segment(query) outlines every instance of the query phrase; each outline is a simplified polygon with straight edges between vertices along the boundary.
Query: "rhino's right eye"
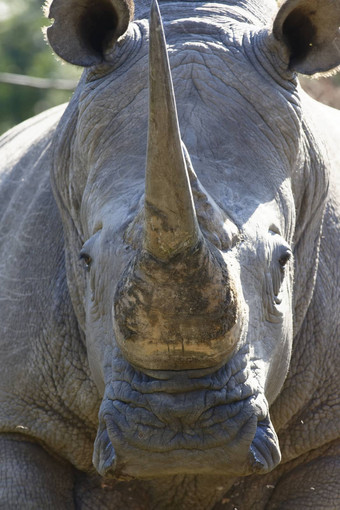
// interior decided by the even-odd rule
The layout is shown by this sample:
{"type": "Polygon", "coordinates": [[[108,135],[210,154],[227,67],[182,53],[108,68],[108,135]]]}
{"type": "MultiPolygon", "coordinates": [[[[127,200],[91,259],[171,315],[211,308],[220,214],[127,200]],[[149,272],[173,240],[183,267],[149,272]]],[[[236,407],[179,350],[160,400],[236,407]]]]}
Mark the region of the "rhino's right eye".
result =
{"type": "Polygon", "coordinates": [[[91,266],[92,260],[91,256],[87,253],[82,251],[80,252],[80,256],[79,258],[84,262],[85,268],[88,272],[89,271],[91,266]]]}

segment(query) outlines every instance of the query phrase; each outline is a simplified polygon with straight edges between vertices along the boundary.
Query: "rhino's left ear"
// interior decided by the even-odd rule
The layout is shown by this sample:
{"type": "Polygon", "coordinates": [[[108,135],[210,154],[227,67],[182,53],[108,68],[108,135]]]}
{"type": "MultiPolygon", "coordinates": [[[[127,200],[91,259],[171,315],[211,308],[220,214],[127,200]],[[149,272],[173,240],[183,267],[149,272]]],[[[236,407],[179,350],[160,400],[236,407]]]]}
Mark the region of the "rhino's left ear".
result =
{"type": "Polygon", "coordinates": [[[327,72],[340,65],[340,1],[336,0],[286,0],[282,4],[274,21],[273,30],[274,37],[288,49],[291,69],[300,73],[310,75],[320,72],[327,72]]]}
{"type": "Polygon", "coordinates": [[[103,60],[105,52],[127,29],[129,22],[133,16],[134,5],[132,0],[53,0],[47,15],[50,19],[54,19],[53,25],[47,29],[47,37],[49,42],[56,54],[66,61],[73,64],[86,67],[99,63],[103,60]]]}

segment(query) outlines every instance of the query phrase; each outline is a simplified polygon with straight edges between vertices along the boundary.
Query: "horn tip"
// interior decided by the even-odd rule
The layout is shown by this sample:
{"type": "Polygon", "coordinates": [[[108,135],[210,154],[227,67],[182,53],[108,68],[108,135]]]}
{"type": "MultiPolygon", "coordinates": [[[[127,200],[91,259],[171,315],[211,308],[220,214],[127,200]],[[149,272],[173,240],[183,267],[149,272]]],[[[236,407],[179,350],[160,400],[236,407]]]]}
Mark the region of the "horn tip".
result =
{"type": "Polygon", "coordinates": [[[159,5],[157,0],[151,0],[150,11],[150,20],[159,25],[161,25],[161,17],[160,12],[159,5]]]}

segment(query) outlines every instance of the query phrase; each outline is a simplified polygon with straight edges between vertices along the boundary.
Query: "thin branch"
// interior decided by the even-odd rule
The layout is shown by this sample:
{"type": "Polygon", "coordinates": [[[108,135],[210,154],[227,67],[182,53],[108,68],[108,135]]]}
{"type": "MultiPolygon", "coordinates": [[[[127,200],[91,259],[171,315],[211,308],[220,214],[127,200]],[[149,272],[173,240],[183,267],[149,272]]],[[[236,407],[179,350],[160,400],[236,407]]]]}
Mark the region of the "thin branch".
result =
{"type": "Polygon", "coordinates": [[[26,86],[41,89],[51,89],[68,90],[72,90],[77,86],[78,80],[57,79],[41,78],[34,77],[30,76],[10,73],[0,73],[0,83],[4,83],[16,85],[26,86]]]}

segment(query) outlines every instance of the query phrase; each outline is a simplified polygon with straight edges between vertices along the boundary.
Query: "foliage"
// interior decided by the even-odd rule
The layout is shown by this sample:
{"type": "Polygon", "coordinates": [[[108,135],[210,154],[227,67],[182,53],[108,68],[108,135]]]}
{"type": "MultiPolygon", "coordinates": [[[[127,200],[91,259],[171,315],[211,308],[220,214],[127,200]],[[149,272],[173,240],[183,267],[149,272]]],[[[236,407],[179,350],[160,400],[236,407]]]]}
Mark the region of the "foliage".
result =
{"type": "MultiPolygon", "coordinates": [[[[47,78],[74,78],[79,77],[80,71],[67,64],[63,64],[54,57],[50,48],[45,41],[41,27],[50,23],[43,16],[41,0],[0,0],[0,13],[5,13],[4,19],[0,20],[0,72],[13,73],[47,78]]],[[[51,107],[69,100],[73,91],[40,89],[0,83],[0,133],[23,120],[51,107]]]]}

